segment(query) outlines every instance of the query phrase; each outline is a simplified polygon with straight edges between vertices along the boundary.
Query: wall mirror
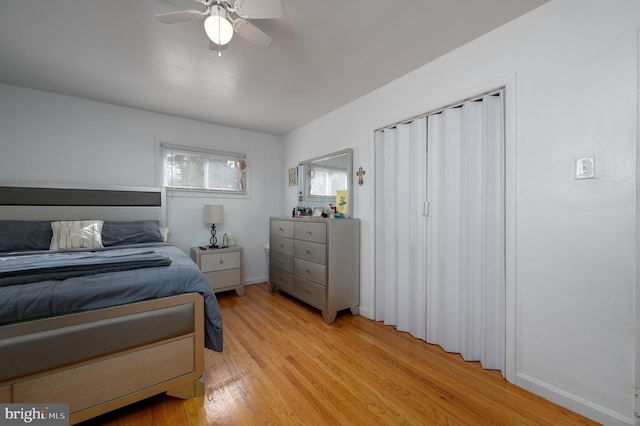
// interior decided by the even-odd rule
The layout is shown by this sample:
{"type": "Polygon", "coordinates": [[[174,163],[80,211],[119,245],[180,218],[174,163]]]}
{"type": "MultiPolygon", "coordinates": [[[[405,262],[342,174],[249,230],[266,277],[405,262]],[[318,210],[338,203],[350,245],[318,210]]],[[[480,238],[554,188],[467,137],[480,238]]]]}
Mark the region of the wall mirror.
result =
{"type": "Polygon", "coordinates": [[[314,207],[328,208],[329,203],[336,205],[336,192],[347,190],[345,216],[350,218],[353,211],[353,190],[352,149],[347,149],[301,162],[298,166],[298,187],[299,195],[298,208],[310,208],[312,211],[314,207]]]}

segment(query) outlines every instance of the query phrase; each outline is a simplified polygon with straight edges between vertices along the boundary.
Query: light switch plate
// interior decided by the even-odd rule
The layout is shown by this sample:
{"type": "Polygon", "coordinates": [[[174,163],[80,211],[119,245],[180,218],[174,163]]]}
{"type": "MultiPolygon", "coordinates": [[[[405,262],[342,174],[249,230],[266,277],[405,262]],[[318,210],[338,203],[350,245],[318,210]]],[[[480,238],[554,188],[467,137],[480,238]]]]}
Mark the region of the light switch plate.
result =
{"type": "Polygon", "coordinates": [[[575,159],[575,168],[574,166],[575,174],[575,179],[595,179],[595,159],[594,155],[589,157],[583,157],[575,159]]]}

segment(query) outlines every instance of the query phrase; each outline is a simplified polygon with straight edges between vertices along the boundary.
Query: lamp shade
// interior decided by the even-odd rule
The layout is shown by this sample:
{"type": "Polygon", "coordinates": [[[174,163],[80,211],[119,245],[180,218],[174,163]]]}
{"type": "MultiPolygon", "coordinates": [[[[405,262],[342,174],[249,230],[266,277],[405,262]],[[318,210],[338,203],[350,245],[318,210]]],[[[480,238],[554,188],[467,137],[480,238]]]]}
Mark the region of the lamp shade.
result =
{"type": "Polygon", "coordinates": [[[228,43],[233,36],[233,25],[228,21],[226,12],[221,6],[212,6],[210,16],[205,19],[204,26],[205,31],[210,40],[219,45],[224,45],[228,43]]]}
{"type": "Polygon", "coordinates": [[[223,205],[205,205],[205,224],[218,224],[223,223],[223,205]]]}

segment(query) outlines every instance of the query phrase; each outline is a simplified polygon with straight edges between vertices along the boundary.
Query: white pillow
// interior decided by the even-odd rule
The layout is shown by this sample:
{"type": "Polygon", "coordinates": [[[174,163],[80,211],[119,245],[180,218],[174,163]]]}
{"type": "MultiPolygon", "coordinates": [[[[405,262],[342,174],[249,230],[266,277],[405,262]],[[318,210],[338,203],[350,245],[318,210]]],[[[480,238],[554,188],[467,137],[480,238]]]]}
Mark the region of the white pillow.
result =
{"type": "Polygon", "coordinates": [[[56,221],[51,223],[53,234],[50,246],[50,250],[57,250],[81,248],[96,248],[103,247],[102,240],[102,234],[103,220],[81,220],[79,221],[56,221]]]}

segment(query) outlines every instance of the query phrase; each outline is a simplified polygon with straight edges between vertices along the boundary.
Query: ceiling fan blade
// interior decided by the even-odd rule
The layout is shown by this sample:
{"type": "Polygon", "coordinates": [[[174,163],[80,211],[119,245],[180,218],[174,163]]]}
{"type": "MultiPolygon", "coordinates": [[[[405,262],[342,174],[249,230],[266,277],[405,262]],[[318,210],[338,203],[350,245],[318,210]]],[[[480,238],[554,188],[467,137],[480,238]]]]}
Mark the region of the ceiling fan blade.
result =
{"type": "Polygon", "coordinates": [[[233,25],[235,33],[236,32],[243,38],[252,44],[258,47],[262,48],[266,48],[270,47],[273,41],[273,37],[272,37],[251,23],[241,19],[237,19],[233,25]]]}
{"type": "Polygon", "coordinates": [[[282,17],[284,8],[282,0],[236,0],[234,3],[234,8],[237,14],[243,18],[258,19],[273,19],[282,17]]]}
{"type": "Polygon", "coordinates": [[[169,24],[184,22],[200,19],[207,15],[209,13],[195,10],[182,10],[184,11],[173,12],[155,15],[156,19],[157,19],[161,22],[169,24]]]}
{"type": "Polygon", "coordinates": [[[210,40],[209,41],[209,49],[213,51],[221,51],[227,49],[228,45],[228,44],[223,45],[219,45],[214,42],[210,40]]]}

